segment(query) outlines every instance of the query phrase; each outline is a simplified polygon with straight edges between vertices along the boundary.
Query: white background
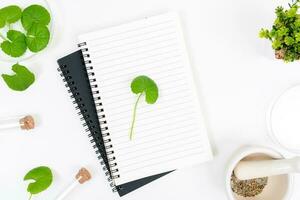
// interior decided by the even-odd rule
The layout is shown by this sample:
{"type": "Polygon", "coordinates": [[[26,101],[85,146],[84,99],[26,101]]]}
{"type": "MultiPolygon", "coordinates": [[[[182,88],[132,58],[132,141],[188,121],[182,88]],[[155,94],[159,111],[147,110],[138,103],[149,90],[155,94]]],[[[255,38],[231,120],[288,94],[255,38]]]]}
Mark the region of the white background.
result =
{"type": "MultiPolygon", "coordinates": [[[[85,134],[57,70],[56,59],[76,50],[77,36],[82,33],[169,11],[178,11],[182,19],[186,39],[204,112],[215,157],[214,161],[188,169],[175,172],[122,198],[127,200],[168,199],[173,200],[226,199],[224,183],[224,174],[231,155],[238,148],[245,145],[260,145],[277,147],[268,138],[265,115],[271,102],[283,89],[300,82],[300,66],[298,61],[289,65],[275,59],[269,43],[258,38],[258,33],[261,27],[270,27],[274,17],[274,9],[278,4],[286,5],[290,1],[276,0],[229,0],[223,1],[177,0],[87,0],[82,1],[66,0],[49,0],[53,12],[55,32],[50,48],[43,53],[24,63],[37,74],[37,79],[34,85],[24,92],[12,92],[0,80],[0,116],[7,116],[26,113],[38,115],[40,124],[33,132],[15,131],[0,132],[0,200],[16,200],[27,199],[26,184],[22,180],[27,171],[39,165],[48,165],[54,170],[55,180],[51,188],[32,199],[52,200],[72,179],[80,166],[86,166],[92,170],[94,180],[77,188],[67,199],[80,200],[118,199],[119,197],[111,192],[89,142],[85,134]]],[[[0,72],[9,72],[9,63],[0,62],[0,72]]],[[[300,199],[300,191],[295,191],[292,199],[300,199]]],[[[300,186],[300,177],[296,177],[296,187],[300,186]]]]}

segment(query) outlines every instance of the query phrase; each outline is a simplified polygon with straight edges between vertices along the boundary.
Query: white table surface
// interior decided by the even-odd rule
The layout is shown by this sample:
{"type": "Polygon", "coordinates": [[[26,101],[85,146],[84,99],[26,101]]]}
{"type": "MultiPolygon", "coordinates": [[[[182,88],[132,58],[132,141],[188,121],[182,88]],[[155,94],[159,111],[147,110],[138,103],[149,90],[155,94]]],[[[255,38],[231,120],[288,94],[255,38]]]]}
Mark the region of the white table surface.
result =
{"type": "MultiPolygon", "coordinates": [[[[274,9],[276,5],[288,3],[290,1],[276,0],[253,0],[241,1],[237,0],[215,1],[187,0],[87,0],[82,1],[66,0],[49,0],[54,16],[55,34],[50,48],[33,59],[22,63],[28,65],[37,75],[36,83],[24,93],[11,92],[0,80],[0,116],[6,116],[27,113],[37,114],[40,121],[39,125],[35,130],[28,133],[23,131],[9,131],[0,133],[0,199],[13,200],[29,199],[22,178],[29,169],[42,165],[50,166],[54,170],[55,180],[51,188],[32,199],[52,200],[72,179],[74,175],[81,166],[88,166],[92,171],[94,176],[92,181],[78,188],[65,199],[72,200],[110,200],[120,198],[112,193],[99,166],[98,161],[84,132],[74,108],[58,74],[56,60],[76,49],[77,38],[78,34],[169,11],[178,11],[181,16],[187,43],[197,82],[202,104],[215,156],[214,161],[187,169],[177,171],[146,186],[124,197],[127,200],[169,199],[173,200],[226,199],[224,180],[225,169],[233,152],[238,148],[245,145],[254,145],[275,146],[268,137],[265,119],[265,114],[273,98],[286,88],[300,82],[300,67],[299,62],[288,64],[275,60],[269,43],[258,38],[258,32],[261,27],[270,27],[274,17],[274,9]]],[[[0,72],[9,72],[9,64],[1,62],[0,72]]],[[[295,191],[292,199],[300,199],[300,191],[295,191]]],[[[295,180],[296,187],[300,187],[300,175],[295,180]]]]}

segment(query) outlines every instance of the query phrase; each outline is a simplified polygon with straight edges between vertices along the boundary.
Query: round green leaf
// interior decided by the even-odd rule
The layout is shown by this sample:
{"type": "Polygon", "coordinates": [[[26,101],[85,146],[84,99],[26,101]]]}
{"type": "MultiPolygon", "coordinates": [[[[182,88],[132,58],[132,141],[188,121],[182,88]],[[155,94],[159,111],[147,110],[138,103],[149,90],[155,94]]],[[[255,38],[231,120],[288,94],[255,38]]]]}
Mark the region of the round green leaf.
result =
{"type": "Polygon", "coordinates": [[[23,91],[27,89],[30,85],[32,85],[35,80],[35,77],[33,73],[28,70],[25,66],[22,66],[18,64],[16,64],[12,66],[12,71],[14,71],[16,73],[13,75],[2,74],[2,77],[10,89],[17,91],[23,91]]]}
{"type": "Polygon", "coordinates": [[[131,84],[131,89],[133,93],[137,94],[145,92],[146,98],[146,102],[149,104],[154,104],[157,100],[159,95],[158,90],[158,88],[155,82],[150,78],[142,75],[143,76],[139,76],[134,79],[131,84]]]}
{"type": "Polygon", "coordinates": [[[47,9],[46,10],[43,6],[37,5],[32,5],[23,10],[21,21],[23,26],[25,30],[29,30],[34,24],[39,24],[47,26],[50,22],[51,19],[50,14],[47,9]]]}
{"type": "Polygon", "coordinates": [[[1,44],[1,49],[2,49],[4,53],[13,57],[19,57],[23,55],[26,51],[27,47],[26,42],[26,36],[21,32],[14,30],[9,30],[7,34],[7,38],[10,40],[3,41],[1,44]]]}
{"type": "Polygon", "coordinates": [[[45,190],[52,184],[53,176],[50,168],[43,166],[39,167],[38,167],[31,170],[25,175],[24,180],[25,181],[30,180],[34,180],[35,182],[29,184],[27,188],[27,191],[32,194],[37,194],[45,190]]]}
{"type": "Polygon", "coordinates": [[[1,9],[0,10],[0,28],[4,27],[7,23],[8,24],[14,23],[20,19],[22,15],[22,11],[21,8],[15,5],[11,5],[13,6],[8,6],[1,9]]]}
{"type": "Polygon", "coordinates": [[[27,45],[30,50],[31,51],[36,53],[42,50],[48,45],[50,38],[50,33],[47,27],[43,25],[37,24],[35,24],[28,30],[26,40],[27,45]]]}

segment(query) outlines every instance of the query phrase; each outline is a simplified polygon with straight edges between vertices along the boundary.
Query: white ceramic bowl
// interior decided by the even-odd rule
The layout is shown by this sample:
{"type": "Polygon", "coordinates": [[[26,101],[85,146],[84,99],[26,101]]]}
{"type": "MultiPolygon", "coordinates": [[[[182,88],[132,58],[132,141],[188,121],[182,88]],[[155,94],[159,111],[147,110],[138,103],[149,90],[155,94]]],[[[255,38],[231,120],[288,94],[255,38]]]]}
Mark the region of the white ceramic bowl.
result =
{"type": "MultiPolygon", "coordinates": [[[[27,60],[44,51],[49,47],[52,40],[53,32],[53,23],[52,25],[53,20],[53,16],[49,4],[47,0],[25,0],[27,1],[21,0],[1,0],[0,3],[0,8],[1,8],[12,5],[17,5],[24,9],[28,6],[29,6],[33,4],[37,4],[42,6],[46,8],[49,12],[52,18],[50,23],[48,27],[49,27],[50,35],[50,40],[48,45],[45,49],[40,52],[36,53],[29,52],[28,48],[26,52],[23,56],[16,58],[11,57],[7,55],[0,49],[0,61],[8,63],[13,63],[20,62],[26,60],[27,60]]],[[[24,30],[20,22],[16,22],[18,23],[13,24],[12,28],[18,30],[24,30]]],[[[4,28],[0,30],[1,33],[5,35],[5,33],[9,30],[6,28],[4,28]]]]}
{"type": "Polygon", "coordinates": [[[288,151],[300,155],[300,145],[298,134],[300,128],[297,121],[299,117],[299,103],[300,84],[297,84],[290,87],[281,92],[273,101],[270,106],[267,112],[266,117],[267,126],[269,135],[273,142],[277,144],[281,147],[288,151]],[[290,107],[286,108],[287,104],[290,107]],[[282,112],[278,112],[279,109],[282,112]],[[297,115],[294,114],[297,113],[297,115]]]}
{"type": "Polygon", "coordinates": [[[226,179],[225,181],[228,199],[233,200],[288,200],[291,198],[293,182],[293,175],[284,175],[269,177],[267,186],[264,189],[262,193],[254,197],[247,197],[247,198],[237,195],[232,191],[230,182],[232,173],[234,169],[238,162],[245,158],[250,159],[254,157],[256,158],[258,157],[262,159],[272,159],[270,158],[279,159],[284,158],[280,153],[275,150],[269,148],[263,147],[246,147],[239,149],[233,157],[230,163],[226,172],[226,179]]]}

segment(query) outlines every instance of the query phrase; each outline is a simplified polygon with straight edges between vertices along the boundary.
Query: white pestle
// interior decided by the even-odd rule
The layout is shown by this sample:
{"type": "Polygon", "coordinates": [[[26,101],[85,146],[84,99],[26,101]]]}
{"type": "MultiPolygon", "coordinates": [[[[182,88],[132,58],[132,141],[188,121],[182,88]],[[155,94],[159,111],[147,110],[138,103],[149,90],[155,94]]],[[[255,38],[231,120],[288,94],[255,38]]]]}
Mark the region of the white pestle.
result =
{"type": "Polygon", "coordinates": [[[300,157],[296,157],[291,159],[269,160],[261,160],[253,161],[255,160],[244,161],[240,161],[235,168],[234,171],[235,176],[240,180],[246,180],[265,177],[280,175],[285,174],[295,173],[299,173],[300,171],[300,157]]]}

